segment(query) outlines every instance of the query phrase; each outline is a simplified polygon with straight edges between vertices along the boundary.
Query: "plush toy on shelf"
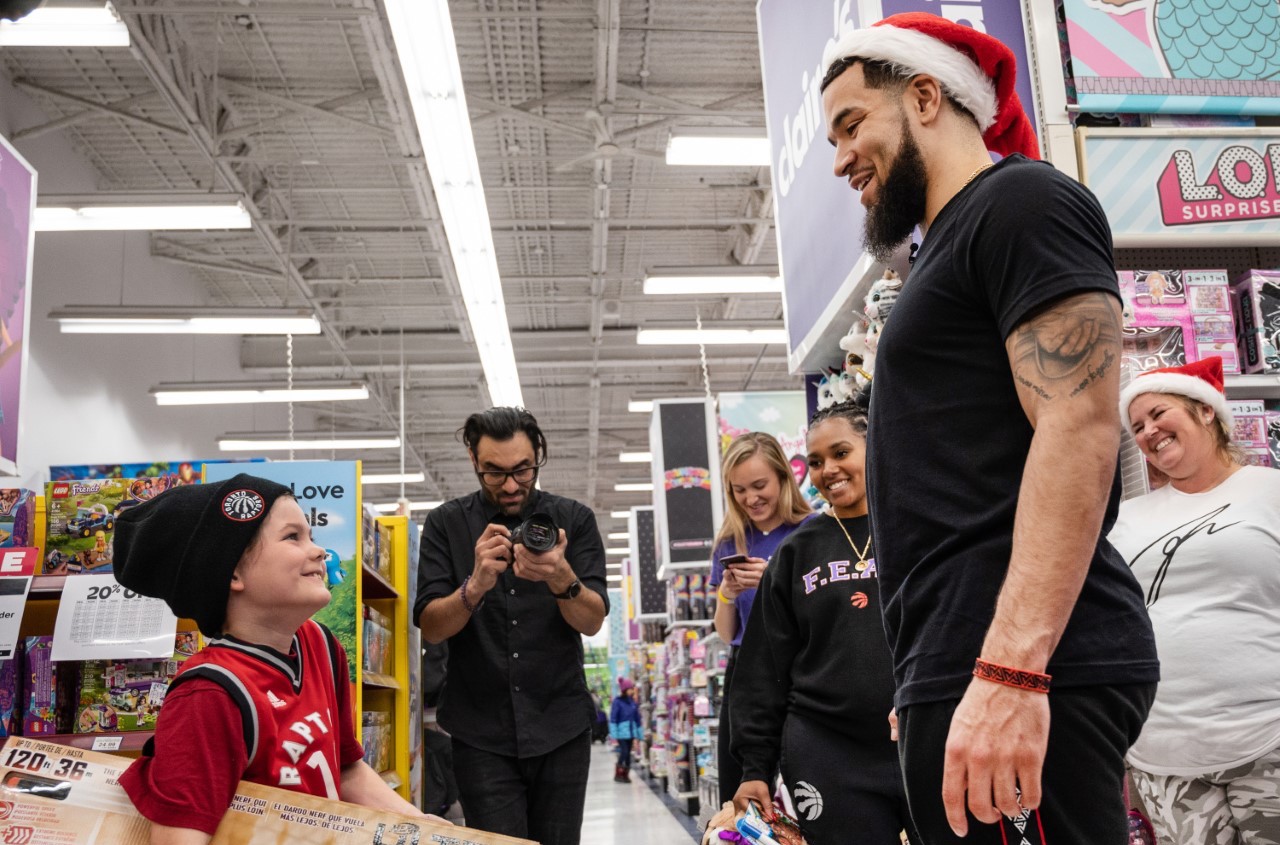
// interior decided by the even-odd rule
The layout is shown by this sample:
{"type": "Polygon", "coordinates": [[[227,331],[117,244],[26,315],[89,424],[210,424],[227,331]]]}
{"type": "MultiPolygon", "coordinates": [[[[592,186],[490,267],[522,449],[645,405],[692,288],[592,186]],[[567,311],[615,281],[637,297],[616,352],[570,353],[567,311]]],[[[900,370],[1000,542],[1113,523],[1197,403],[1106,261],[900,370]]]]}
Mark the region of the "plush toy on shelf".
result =
{"type": "Polygon", "coordinates": [[[884,326],[901,291],[903,283],[898,274],[893,269],[886,269],[882,278],[873,283],[866,297],[864,311],[868,321],[868,326],[864,343],[866,352],[864,356],[865,368],[868,372],[873,372],[874,362],[879,336],[883,332],[884,326]]]}

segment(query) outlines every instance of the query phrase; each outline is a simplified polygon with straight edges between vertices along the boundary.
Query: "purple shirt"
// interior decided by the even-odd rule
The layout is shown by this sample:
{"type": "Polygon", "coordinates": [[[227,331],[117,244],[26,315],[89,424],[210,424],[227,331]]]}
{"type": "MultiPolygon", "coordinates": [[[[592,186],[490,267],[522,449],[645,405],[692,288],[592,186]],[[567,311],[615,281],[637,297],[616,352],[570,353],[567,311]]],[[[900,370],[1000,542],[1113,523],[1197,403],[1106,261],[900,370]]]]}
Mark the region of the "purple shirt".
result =
{"type": "MultiPolygon", "coordinates": [[[[757,530],[752,524],[748,524],[745,534],[747,556],[769,561],[781,542],[804,522],[794,524],[783,523],[768,533],[757,530]]],[[[734,602],[737,619],[735,634],[730,645],[740,646],[757,590],[752,588],[744,590],[736,597],[734,602]]],[[[720,559],[737,553],[731,538],[717,545],[712,554],[709,584],[712,588],[718,588],[723,579],[724,567],[720,559]]]]}

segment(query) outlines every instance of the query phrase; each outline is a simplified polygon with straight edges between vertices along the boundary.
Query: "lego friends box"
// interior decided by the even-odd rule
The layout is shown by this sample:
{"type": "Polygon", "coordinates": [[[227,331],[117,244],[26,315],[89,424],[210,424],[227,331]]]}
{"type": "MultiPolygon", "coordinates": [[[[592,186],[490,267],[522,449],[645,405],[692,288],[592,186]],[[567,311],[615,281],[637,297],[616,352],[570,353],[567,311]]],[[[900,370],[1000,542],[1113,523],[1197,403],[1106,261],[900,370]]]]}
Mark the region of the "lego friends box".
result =
{"type": "MultiPolygon", "coordinates": [[[[149,845],[149,825],[137,812],[117,781],[130,761],[117,757],[14,736],[0,751],[0,842],[44,845],[149,845]]],[[[537,845],[532,842],[310,796],[242,781],[212,841],[212,845],[473,845],[537,845]]]]}

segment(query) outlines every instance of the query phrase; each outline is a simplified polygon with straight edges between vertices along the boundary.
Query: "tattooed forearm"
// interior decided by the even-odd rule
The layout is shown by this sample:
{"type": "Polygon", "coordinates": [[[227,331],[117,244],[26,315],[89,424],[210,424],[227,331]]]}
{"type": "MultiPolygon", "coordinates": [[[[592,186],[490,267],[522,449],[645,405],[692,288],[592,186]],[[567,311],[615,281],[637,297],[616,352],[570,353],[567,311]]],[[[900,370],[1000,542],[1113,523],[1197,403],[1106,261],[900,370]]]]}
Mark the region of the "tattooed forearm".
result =
{"type": "Polygon", "coordinates": [[[1059,302],[1020,325],[1009,339],[1013,377],[1023,388],[1046,400],[1058,396],[1077,396],[1108,377],[1116,367],[1120,352],[1121,326],[1118,307],[1113,297],[1100,292],[1075,296],[1059,302]]]}

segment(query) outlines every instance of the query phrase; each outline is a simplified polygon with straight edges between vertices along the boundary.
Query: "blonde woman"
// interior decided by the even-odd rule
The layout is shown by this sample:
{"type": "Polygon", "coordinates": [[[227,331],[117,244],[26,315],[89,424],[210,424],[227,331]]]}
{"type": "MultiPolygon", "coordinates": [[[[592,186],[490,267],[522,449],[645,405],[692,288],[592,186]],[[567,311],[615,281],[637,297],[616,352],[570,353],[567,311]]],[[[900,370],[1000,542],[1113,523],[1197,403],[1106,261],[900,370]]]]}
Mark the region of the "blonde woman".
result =
{"type": "Polygon", "coordinates": [[[724,679],[719,734],[718,763],[721,802],[731,800],[741,780],[742,768],[729,751],[732,724],[727,701],[737,654],[760,580],[775,549],[792,531],[812,514],[800,491],[782,447],[774,437],[758,431],[740,435],[730,443],[722,459],[723,480],[729,504],[712,555],[710,585],[716,589],[718,598],[714,624],[721,639],[732,647],[724,679]]]}

